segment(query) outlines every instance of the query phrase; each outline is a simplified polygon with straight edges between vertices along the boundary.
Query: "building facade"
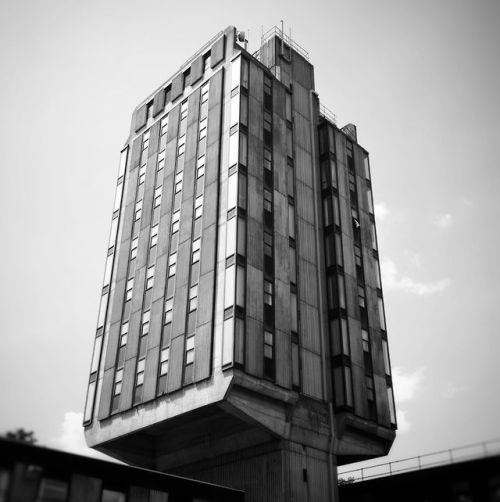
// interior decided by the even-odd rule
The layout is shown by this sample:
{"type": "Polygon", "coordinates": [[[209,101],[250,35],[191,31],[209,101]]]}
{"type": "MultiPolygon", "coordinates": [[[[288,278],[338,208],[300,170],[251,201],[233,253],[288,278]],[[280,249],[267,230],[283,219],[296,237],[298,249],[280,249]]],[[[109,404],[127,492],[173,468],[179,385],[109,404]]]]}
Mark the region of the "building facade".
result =
{"type": "Polygon", "coordinates": [[[249,54],[231,26],[210,41],[134,111],[130,135],[122,152],[84,420],[87,444],[128,463],[245,489],[248,500],[331,500],[336,494],[336,465],[386,454],[394,439],[396,424],[372,198],[368,153],[357,143],[354,125],[340,129],[322,111],[314,86],[314,73],[305,51],[275,29],[267,34],[258,53],[249,54]]]}

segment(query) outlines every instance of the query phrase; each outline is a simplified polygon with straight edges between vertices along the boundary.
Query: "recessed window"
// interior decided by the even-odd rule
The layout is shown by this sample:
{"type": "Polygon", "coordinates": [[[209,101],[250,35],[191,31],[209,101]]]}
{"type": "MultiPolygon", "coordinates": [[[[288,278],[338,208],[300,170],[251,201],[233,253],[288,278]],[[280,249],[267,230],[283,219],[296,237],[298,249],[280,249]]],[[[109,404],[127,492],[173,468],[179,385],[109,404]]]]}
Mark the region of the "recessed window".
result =
{"type": "Polygon", "coordinates": [[[201,120],[199,126],[199,140],[200,140],[206,137],[207,133],[207,118],[205,118],[201,120]]]}
{"type": "Polygon", "coordinates": [[[366,304],[365,291],[364,287],[360,285],[358,285],[358,298],[359,306],[362,308],[366,308],[366,304]]]}
{"type": "Polygon", "coordinates": [[[204,102],[208,101],[209,95],[209,82],[206,82],[201,88],[201,103],[206,103],[204,102]]]}
{"type": "Polygon", "coordinates": [[[179,193],[182,189],[183,179],[183,172],[180,172],[175,174],[175,193],[179,193]]]}
{"type": "Polygon", "coordinates": [[[204,68],[204,73],[205,73],[210,69],[211,65],[211,53],[209,52],[203,56],[204,68]]]}
{"type": "Polygon", "coordinates": [[[160,206],[162,197],[162,186],[158,186],[160,187],[155,188],[154,195],[154,206],[155,208],[159,206],[160,206]]]}
{"type": "Polygon", "coordinates": [[[131,249],[130,258],[131,260],[135,258],[136,258],[137,254],[138,244],[138,238],[136,238],[132,240],[131,245],[131,249]]]}
{"type": "Polygon", "coordinates": [[[199,239],[194,240],[192,244],[192,263],[198,262],[200,259],[201,238],[197,238],[199,239]]]}
{"type": "Polygon", "coordinates": [[[160,357],[160,376],[165,376],[168,372],[170,347],[165,347],[167,348],[162,349],[160,357]]]}
{"type": "Polygon", "coordinates": [[[186,101],[182,102],[180,112],[180,120],[186,119],[187,118],[188,110],[188,100],[184,100],[186,101]]]}
{"type": "Polygon", "coordinates": [[[179,231],[180,219],[180,210],[176,211],[175,211],[172,216],[172,228],[171,233],[173,234],[179,231]]]}
{"type": "Polygon", "coordinates": [[[120,345],[121,347],[125,345],[126,345],[128,338],[129,322],[127,321],[122,324],[120,334],[120,345]]]}
{"type": "Polygon", "coordinates": [[[149,146],[150,132],[148,129],[143,135],[142,145],[142,149],[143,151],[147,149],[149,146]]]}
{"type": "Polygon", "coordinates": [[[194,362],[194,336],[192,336],[186,339],[186,350],[185,363],[186,365],[190,364],[194,362]]]}
{"type": "Polygon", "coordinates": [[[134,277],[132,277],[127,280],[126,290],[126,294],[125,299],[127,301],[131,300],[132,296],[134,281],[134,277]]]}
{"type": "Polygon", "coordinates": [[[289,233],[289,237],[293,239],[295,239],[295,222],[294,207],[291,203],[288,206],[288,213],[289,233]]]}
{"type": "Polygon", "coordinates": [[[166,300],[165,305],[164,324],[168,324],[168,323],[172,322],[173,301],[173,298],[170,298],[166,300]]]}
{"type": "Polygon", "coordinates": [[[168,115],[167,115],[161,119],[160,124],[160,136],[163,136],[167,134],[168,124],[168,115]]]}
{"type": "Polygon", "coordinates": [[[170,255],[168,265],[168,277],[174,276],[176,272],[177,258],[177,252],[175,252],[170,255]]]}
{"type": "Polygon", "coordinates": [[[123,368],[116,370],[115,376],[115,380],[114,384],[113,395],[117,395],[121,393],[123,376],[123,368]]]}
{"type": "Polygon", "coordinates": [[[138,386],[143,385],[144,381],[145,360],[146,359],[142,359],[140,360],[139,360],[137,365],[136,386],[138,386]]]}
{"type": "Polygon", "coordinates": [[[189,303],[188,308],[189,306],[189,313],[197,308],[198,300],[198,285],[191,287],[189,293],[189,303]]]}
{"type": "Polygon", "coordinates": [[[265,189],[264,190],[264,211],[266,211],[270,213],[272,213],[272,194],[269,190],[265,189]]]}
{"type": "Polygon", "coordinates": [[[264,232],[264,254],[267,256],[272,256],[273,246],[273,239],[271,234],[267,232],[264,232]]]}
{"type": "Polygon", "coordinates": [[[142,212],[143,201],[142,199],[138,201],[137,200],[135,207],[135,221],[139,220],[141,218],[142,212]]]}
{"type": "Polygon", "coordinates": [[[272,169],[272,153],[270,149],[264,148],[264,168],[271,171],[272,169]]]}
{"type": "Polygon", "coordinates": [[[150,245],[152,247],[156,245],[157,245],[158,239],[158,231],[159,225],[154,225],[151,230],[150,245]]]}
{"type": "Polygon", "coordinates": [[[273,304],[273,286],[271,282],[269,281],[264,281],[264,303],[267,305],[272,306],[273,304]]]}
{"type": "Polygon", "coordinates": [[[165,150],[164,150],[158,155],[157,170],[159,171],[164,168],[165,164],[165,150]]]}
{"type": "Polygon", "coordinates": [[[140,186],[143,182],[144,184],[146,173],[146,164],[143,165],[139,167],[139,184],[140,186]]]}
{"type": "Polygon", "coordinates": [[[369,335],[367,330],[363,329],[361,330],[362,338],[362,343],[363,349],[365,352],[369,352],[370,351],[369,340],[369,335]]]}
{"type": "Polygon", "coordinates": [[[185,153],[185,151],[186,135],[184,134],[179,138],[178,143],[177,155],[180,156],[185,153]]]}
{"type": "Polygon", "coordinates": [[[194,218],[196,219],[202,216],[203,208],[203,195],[201,195],[195,199],[195,211],[194,218]]]}
{"type": "Polygon", "coordinates": [[[146,289],[150,289],[153,285],[154,281],[154,277],[155,267],[154,265],[150,267],[149,267],[147,271],[146,285],[146,289]]]}
{"type": "Polygon", "coordinates": [[[205,155],[203,155],[197,159],[197,178],[199,178],[205,174],[205,155]]]}

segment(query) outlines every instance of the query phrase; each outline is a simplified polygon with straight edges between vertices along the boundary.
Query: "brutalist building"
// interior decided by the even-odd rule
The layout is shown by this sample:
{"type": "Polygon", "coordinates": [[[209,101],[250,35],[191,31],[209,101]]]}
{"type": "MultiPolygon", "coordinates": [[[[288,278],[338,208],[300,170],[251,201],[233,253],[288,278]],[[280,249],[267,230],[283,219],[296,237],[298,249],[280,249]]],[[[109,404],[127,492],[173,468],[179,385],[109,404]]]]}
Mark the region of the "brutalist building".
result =
{"type": "Polygon", "coordinates": [[[395,436],[396,422],[373,206],[368,152],[358,144],[353,124],[340,128],[320,104],[314,85],[314,70],[307,53],[278,29],[269,30],[256,54],[248,53],[243,35],[230,26],[201,48],[178,72],[137,107],[121,160],[84,419],[87,444],[127,463],[244,489],[247,501],[333,500],[337,465],[387,454],[395,436]]]}

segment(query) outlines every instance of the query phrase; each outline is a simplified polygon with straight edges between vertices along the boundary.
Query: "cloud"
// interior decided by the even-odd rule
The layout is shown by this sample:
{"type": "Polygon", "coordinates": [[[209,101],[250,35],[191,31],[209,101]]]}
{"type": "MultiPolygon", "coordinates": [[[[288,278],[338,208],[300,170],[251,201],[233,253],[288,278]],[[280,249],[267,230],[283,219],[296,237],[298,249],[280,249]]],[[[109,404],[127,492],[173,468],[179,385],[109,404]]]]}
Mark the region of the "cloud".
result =
{"type": "Polygon", "coordinates": [[[423,381],[426,368],[423,365],[412,372],[407,372],[402,368],[397,366],[392,369],[392,377],[396,403],[412,401],[416,397],[421,387],[423,381]]]}
{"type": "Polygon", "coordinates": [[[408,414],[407,410],[398,409],[397,412],[397,422],[398,432],[399,434],[403,434],[409,431],[412,427],[412,423],[408,420],[407,415],[408,414]]]}
{"type": "Polygon", "coordinates": [[[96,451],[88,447],[86,444],[83,431],[83,414],[80,412],[68,411],[64,415],[63,421],[60,428],[60,434],[56,437],[52,438],[48,446],[69,452],[92,457],[108,460],[112,460],[107,456],[96,451]]]}
{"type": "Polygon", "coordinates": [[[443,391],[443,397],[446,399],[453,399],[456,395],[461,393],[465,391],[467,388],[466,386],[458,386],[454,383],[450,381],[448,382],[447,382],[443,391]]]}
{"type": "Polygon", "coordinates": [[[374,203],[374,208],[376,217],[378,221],[382,221],[386,220],[386,219],[389,214],[389,210],[385,202],[374,203]]]}
{"type": "Polygon", "coordinates": [[[433,224],[439,228],[443,229],[447,229],[453,226],[454,222],[454,220],[453,216],[449,213],[445,213],[437,215],[433,218],[433,224]]]}
{"type": "Polygon", "coordinates": [[[444,291],[450,284],[450,280],[447,278],[432,282],[423,282],[417,281],[407,276],[400,275],[395,264],[392,260],[386,258],[381,260],[381,270],[383,282],[383,286],[385,290],[398,290],[417,295],[418,296],[425,296],[444,291]]]}
{"type": "Polygon", "coordinates": [[[422,387],[426,368],[423,365],[412,372],[406,372],[402,367],[394,367],[392,371],[392,377],[397,411],[398,429],[398,433],[406,433],[413,427],[408,417],[409,414],[407,409],[399,407],[401,403],[407,403],[414,400],[418,395],[422,387]]]}

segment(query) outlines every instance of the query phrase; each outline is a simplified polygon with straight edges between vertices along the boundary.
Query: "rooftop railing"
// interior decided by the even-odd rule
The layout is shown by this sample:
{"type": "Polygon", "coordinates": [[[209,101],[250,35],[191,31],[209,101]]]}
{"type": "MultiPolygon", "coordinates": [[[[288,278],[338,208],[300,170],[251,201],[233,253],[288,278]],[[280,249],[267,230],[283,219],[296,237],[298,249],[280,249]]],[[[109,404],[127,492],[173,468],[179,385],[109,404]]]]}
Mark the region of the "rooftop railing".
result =
{"type": "MultiPolygon", "coordinates": [[[[271,28],[261,36],[261,47],[270,39],[275,36],[281,39],[286,44],[302,56],[307,60],[309,60],[309,53],[292,39],[292,38],[284,33],[281,29],[276,26],[274,26],[271,28]]],[[[251,55],[260,61],[260,48],[251,55]]]]}
{"type": "Polygon", "coordinates": [[[324,117],[335,125],[337,125],[337,117],[335,113],[334,113],[322,104],[320,102],[319,114],[324,117]]]}
{"type": "Polygon", "coordinates": [[[414,457],[399,460],[386,463],[349,470],[339,469],[338,475],[340,483],[356,482],[408,472],[480,458],[489,457],[495,455],[500,454],[500,438],[472,444],[451,449],[439,451],[414,457]]]}

